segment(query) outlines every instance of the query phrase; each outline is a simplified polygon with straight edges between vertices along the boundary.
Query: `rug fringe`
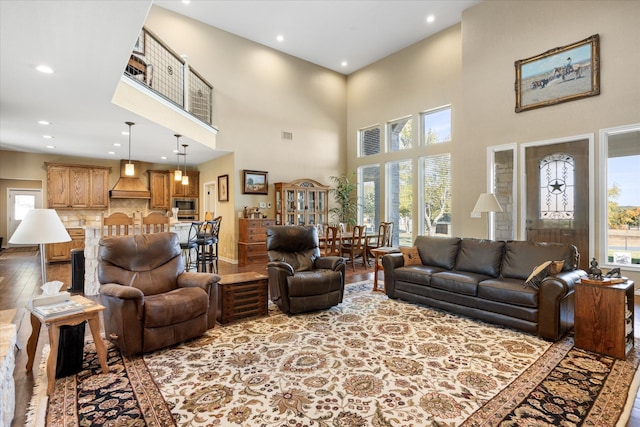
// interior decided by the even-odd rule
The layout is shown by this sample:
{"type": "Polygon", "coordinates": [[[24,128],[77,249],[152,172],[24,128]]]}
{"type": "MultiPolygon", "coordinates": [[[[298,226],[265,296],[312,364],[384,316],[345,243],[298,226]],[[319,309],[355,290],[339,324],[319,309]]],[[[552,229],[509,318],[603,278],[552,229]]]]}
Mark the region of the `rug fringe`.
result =
{"type": "Polygon", "coordinates": [[[26,427],[45,427],[46,416],[48,405],[48,397],[46,393],[47,384],[46,371],[46,364],[50,349],[49,345],[47,343],[43,349],[41,359],[35,379],[33,393],[26,412],[26,427]]]}

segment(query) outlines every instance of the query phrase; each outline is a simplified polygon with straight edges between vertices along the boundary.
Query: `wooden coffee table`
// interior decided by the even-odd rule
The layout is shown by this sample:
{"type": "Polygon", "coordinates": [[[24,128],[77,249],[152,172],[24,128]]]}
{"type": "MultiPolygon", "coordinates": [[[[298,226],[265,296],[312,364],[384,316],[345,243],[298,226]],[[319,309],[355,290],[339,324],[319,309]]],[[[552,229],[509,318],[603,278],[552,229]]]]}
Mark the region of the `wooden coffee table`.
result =
{"type": "Polygon", "coordinates": [[[222,325],[239,319],[256,316],[268,315],[268,276],[253,272],[247,272],[245,273],[239,273],[222,275],[218,285],[218,302],[217,319],[222,325]]]}

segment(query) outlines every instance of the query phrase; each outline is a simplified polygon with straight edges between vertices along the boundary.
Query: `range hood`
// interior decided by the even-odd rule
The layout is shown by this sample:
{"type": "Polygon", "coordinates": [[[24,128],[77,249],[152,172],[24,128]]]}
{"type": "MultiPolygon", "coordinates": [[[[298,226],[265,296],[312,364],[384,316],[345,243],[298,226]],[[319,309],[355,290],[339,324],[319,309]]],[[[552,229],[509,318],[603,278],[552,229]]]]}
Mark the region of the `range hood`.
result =
{"type": "Polygon", "coordinates": [[[125,176],[124,171],[127,160],[121,160],[120,177],[118,181],[110,192],[110,198],[115,199],[149,199],[151,198],[149,189],[144,184],[137,175],[140,171],[140,165],[136,162],[132,161],[135,167],[136,176],[125,176]]]}

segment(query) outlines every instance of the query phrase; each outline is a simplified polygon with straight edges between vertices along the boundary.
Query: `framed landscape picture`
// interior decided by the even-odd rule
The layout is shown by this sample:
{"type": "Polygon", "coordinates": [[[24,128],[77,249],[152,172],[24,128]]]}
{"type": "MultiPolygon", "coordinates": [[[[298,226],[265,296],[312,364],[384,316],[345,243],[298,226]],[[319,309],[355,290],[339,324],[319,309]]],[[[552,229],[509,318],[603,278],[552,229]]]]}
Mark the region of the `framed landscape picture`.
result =
{"type": "Polygon", "coordinates": [[[221,175],[223,176],[218,176],[218,201],[229,201],[228,188],[228,175],[221,175]]]}
{"type": "Polygon", "coordinates": [[[515,83],[516,101],[515,111],[520,112],[596,95],[600,94],[599,55],[599,35],[597,34],[586,39],[569,45],[556,48],[530,58],[515,61],[516,79],[515,83]]]}
{"type": "Polygon", "coordinates": [[[248,170],[244,170],[243,173],[243,193],[248,194],[268,194],[268,172],[248,170]]]}

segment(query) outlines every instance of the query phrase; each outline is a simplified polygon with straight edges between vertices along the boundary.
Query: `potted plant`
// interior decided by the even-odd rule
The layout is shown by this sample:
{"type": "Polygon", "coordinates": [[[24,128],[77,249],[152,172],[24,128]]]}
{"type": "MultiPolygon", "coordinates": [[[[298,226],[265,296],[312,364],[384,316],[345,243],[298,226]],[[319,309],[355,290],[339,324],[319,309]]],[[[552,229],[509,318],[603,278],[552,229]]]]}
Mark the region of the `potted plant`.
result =
{"type": "Polygon", "coordinates": [[[335,186],[328,191],[333,194],[336,206],[330,209],[330,213],[335,217],[337,223],[342,223],[348,226],[353,226],[357,224],[356,218],[358,209],[357,196],[357,183],[351,181],[347,175],[343,174],[339,176],[331,176],[330,179],[335,186]]]}

